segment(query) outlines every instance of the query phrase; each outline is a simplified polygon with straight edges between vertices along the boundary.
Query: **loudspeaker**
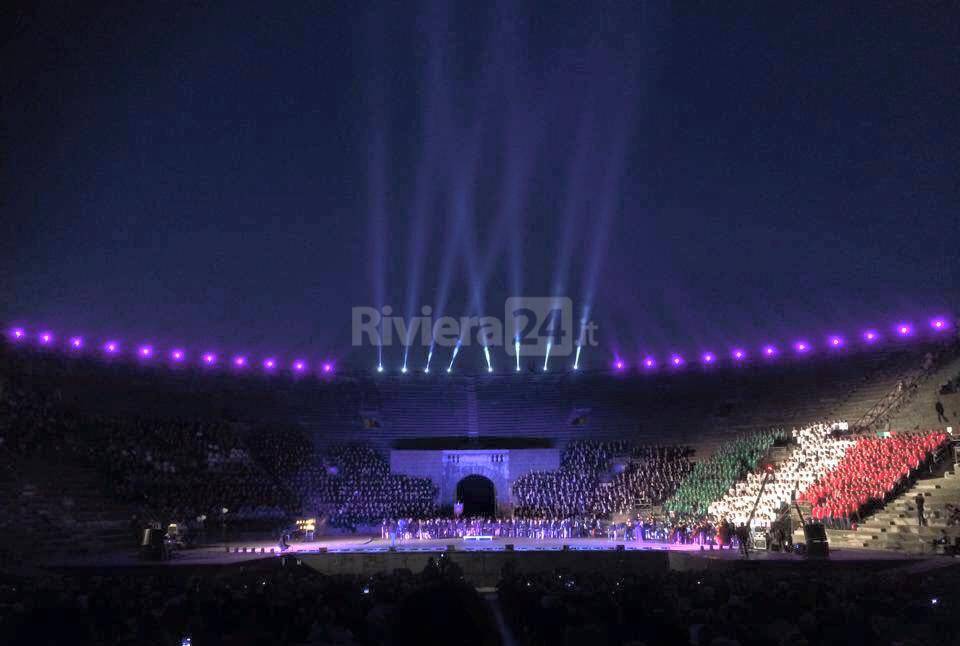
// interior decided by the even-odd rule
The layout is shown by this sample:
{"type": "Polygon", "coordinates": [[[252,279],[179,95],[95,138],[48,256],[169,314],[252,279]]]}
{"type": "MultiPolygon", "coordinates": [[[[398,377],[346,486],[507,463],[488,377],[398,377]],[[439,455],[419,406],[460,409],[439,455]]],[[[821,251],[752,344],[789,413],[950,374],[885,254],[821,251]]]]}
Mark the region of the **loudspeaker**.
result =
{"type": "Polygon", "coordinates": [[[619,552],[624,552],[625,550],[625,546],[621,544],[618,544],[616,547],[616,551],[619,552]]]}
{"type": "Polygon", "coordinates": [[[514,551],[514,544],[506,544],[505,547],[505,551],[514,551]]]}
{"type": "Polygon", "coordinates": [[[165,534],[163,530],[155,529],[145,529],[142,535],[140,549],[141,558],[148,560],[163,560],[166,556],[166,551],[164,541],[165,534]]]}
{"type": "Polygon", "coordinates": [[[803,528],[807,555],[815,557],[825,557],[829,556],[829,546],[825,531],[825,527],[819,523],[805,524],[803,528]]]}

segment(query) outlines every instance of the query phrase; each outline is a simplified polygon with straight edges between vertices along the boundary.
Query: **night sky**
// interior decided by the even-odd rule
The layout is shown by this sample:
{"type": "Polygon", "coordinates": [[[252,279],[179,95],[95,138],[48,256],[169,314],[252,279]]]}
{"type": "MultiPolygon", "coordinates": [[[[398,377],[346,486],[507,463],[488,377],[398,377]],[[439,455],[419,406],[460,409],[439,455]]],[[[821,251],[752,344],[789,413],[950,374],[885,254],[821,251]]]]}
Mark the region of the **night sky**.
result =
{"type": "MultiPolygon", "coordinates": [[[[390,304],[399,315],[428,304],[450,314],[502,313],[506,296],[567,294],[578,312],[589,304],[601,345],[583,358],[588,365],[676,350],[688,352],[830,333],[960,311],[960,9],[953,3],[862,3],[598,2],[236,2],[12,2],[2,11],[0,77],[0,320],[94,337],[339,359],[342,364],[373,366],[376,351],[350,348],[350,307],[390,304]]],[[[482,365],[476,349],[463,359],[465,370],[482,365]]],[[[396,366],[403,351],[393,347],[384,361],[396,366]]]]}

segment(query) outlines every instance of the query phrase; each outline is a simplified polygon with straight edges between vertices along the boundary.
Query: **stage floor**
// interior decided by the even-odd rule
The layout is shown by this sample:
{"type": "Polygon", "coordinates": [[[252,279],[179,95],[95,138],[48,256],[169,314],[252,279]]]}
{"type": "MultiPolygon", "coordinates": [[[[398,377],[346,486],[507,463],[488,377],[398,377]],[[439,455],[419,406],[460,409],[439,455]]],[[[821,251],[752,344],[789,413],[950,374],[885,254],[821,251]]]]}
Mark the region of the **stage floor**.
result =
{"type": "MultiPolygon", "coordinates": [[[[747,560],[736,550],[701,549],[699,545],[680,545],[651,542],[616,541],[605,539],[560,539],[498,538],[487,541],[455,539],[397,541],[392,551],[390,540],[361,536],[325,538],[311,542],[293,543],[283,553],[276,541],[248,541],[224,543],[175,552],[171,560],[153,564],[141,560],[135,551],[116,553],[107,552],[55,559],[49,564],[57,566],[131,566],[224,565],[273,557],[324,553],[340,555],[413,554],[441,553],[451,545],[456,553],[485,553],[506,552],[508,544],[513,545],[514,554],[553,552],[563,552],[566,545],[569,552],[611,552],[622,546],[623,551],[630,553],[667,553],[714,561],[747,560]]],[[[898,561],[903,562],[932,559],[944,559],[956,564],[952,557],[915,555],[878,550],[838,548],[830,551],[829,562],[871,561],[898,561]]],[[[802,562],[811,560],[801,556],[779,552],[751,551],[748,560],[759,562],[802,562]]]]}

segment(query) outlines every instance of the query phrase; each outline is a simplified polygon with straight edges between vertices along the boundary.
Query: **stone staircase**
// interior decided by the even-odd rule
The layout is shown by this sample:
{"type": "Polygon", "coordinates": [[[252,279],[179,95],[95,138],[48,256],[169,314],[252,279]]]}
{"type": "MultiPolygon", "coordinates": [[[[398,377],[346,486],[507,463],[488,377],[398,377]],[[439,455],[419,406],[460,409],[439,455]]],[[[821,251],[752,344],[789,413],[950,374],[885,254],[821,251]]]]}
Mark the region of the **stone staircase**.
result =
{"type": "Polygon", "coordinates": [[[826,530],[831,546],[890,550],[908,553],[943,553],[943,547],[934,545],[933,541],[945,537],[951,545],[960,535],[960,526],[947,526],[948,515],[947,504],[960,505],[960,478],[955,465],[951,465],[941,476],[921,479],[899,496],[891,501],[882,509],[860,524],[856,530],[826,530]],[[914,499],[917,493],[923,493],[925,500],[925,516],[928,525],[919,527],[914,499]]]}

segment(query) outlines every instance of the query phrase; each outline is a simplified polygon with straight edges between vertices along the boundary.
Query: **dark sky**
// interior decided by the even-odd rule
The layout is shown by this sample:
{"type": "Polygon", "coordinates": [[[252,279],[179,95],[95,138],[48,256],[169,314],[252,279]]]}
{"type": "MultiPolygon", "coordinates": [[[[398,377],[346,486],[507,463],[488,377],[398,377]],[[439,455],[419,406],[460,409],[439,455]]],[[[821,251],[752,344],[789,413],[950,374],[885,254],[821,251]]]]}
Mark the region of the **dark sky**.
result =
{"type": "Polygon", "coordinates": [[[960,19],[953,3],[810,3],[472,2],[236,2],[11,3],[1,23],[0,319],[91,335],[258,352],[296,353],[370,366],[374,352],[350,349],[350,307],[390,303],[398,313],[426,304],[452,314],[501,313],[506,295],[561,293],[590,308],[602,347],[585,360],[606,363],[614,350],[627,356],[810,336],[959,310],[960,19]]]}

